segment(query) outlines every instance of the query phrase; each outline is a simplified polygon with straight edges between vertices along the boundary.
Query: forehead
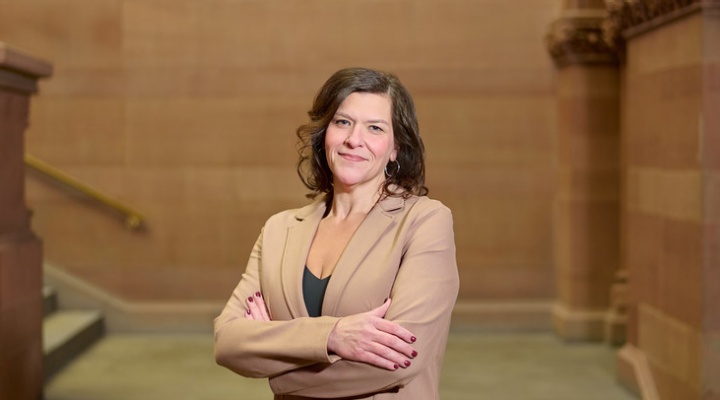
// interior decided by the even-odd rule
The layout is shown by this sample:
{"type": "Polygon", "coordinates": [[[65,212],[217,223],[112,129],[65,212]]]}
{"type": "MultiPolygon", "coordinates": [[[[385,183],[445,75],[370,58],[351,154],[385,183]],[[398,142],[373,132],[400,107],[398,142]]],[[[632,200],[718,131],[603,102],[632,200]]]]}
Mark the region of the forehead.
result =
{"type": "Polygon", "coordinates": [[[350,116],[357,117],[382,119],[389,123],[391,119],[392,111],[392,103],[390,97],[385,94],[381,94],[362,92],[354,92],[347,96],[343,101],[338,108],[337,113],[342,113],[346,114],[350,113],[350,116]]]}

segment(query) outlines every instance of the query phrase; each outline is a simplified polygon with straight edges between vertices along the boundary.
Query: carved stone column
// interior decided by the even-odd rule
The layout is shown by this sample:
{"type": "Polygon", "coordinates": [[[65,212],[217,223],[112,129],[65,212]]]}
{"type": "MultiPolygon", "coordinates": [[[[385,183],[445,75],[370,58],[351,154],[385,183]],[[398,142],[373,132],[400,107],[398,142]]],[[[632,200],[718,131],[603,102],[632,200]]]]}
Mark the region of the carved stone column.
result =
{"type": "Polygon", "coordinates": [[[619,121],[620,77],[616,53],[603,38],[603,25],[606,15],[603,3],[598,1],[568,1],[560,18],[551,25],[546,40],[548,49],[558,68],[557,81],[557,155],[557,190],[555,204],[556,281],[557,297],[553,312],[553,321],[556,332],[567,340],[602,340],[604,336],[606,314],[610,304],[610,288],[619,267],[619,190],[620,186],[619,159],[619,121]]]}
{"type": "Polygon", "coordinates": [[[24,132],[27,125],[30,95],[37,91],[36,82],[38,78],[51,75],[52,66],[15,50],[0,42],[0,399],[35,400],[42,398],[44,376],[42,365],[42,257],[41,241],[31,231],[24,195],[24,132]]]}

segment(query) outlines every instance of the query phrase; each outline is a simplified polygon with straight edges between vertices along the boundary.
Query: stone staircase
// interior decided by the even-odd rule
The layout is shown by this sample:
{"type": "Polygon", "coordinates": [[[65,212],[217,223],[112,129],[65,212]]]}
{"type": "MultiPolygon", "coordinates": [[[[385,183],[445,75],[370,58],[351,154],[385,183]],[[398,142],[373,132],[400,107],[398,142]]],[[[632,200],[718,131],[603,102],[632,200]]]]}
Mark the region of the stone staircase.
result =
{"type": "Polygon", "coordinates": [[[43,329],[43,343],[45,378],[47,381],[80,354],[102,337],[104,333],[104,323],[102,314],[98,311],[92,310],[64,310],[59,308],[58,295],[52,287],[45,286],[43,290],[43,308],[44,312],[43,329]]]}

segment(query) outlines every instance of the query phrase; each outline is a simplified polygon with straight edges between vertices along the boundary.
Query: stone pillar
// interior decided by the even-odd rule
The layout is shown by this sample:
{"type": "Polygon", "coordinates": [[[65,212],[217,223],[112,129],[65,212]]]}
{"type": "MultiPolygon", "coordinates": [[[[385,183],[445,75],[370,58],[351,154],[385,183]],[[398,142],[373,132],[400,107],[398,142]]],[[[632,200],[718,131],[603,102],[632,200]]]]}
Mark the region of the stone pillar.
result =
{"type": "Polygon", "coordinates": [[[625,49],[623,74],[622,129],[623,164],[622,229],[622,262],[628,269],[628,338],[618,357],[618,379],[641,394],[643,399],[720,400],[720,0],[617,0],[609,2],[610,21],[625,49]]]}
{"type": "Polygon", "coordinates": [[[36,80],[41,77],[50,76],[52,69],[51,65],[17,51],[0,42],[0,399],[33,400],[42,398],[44,377],[42,365],[43,356],[42,349],[42,253],[41,242],[31,231],[28,212],[25,205],[24,186],[25,171],[24,162],[24,131],[28,123],[29,100],[31,94],[37,91],[36,80]]]}
{"type": "Polygon", "coordinates": [[[619,267],[619,117],[620,75],[615,51],[603,39],[603,24],[606,14],[604,1],[565,1],[561,17],[552,24],[546,38],[549,51],[557,66],[557,190],[555,202],[555,223],[556,301],[553,311],[553,322],[556,332],[567,340],[600,340],[604,337],[606,314],[610,306],[610,292],[614,277],[619,267]]]}

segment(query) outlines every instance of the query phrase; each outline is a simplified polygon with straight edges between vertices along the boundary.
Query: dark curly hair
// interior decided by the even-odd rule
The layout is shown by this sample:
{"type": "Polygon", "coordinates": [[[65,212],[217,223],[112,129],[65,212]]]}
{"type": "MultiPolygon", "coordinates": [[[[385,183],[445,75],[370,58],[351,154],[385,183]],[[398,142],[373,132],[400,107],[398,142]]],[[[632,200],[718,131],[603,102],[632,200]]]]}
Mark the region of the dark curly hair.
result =
{"type": "Polygon", "coordinates": [[[392,124],[398,164],[391,162],[387,165],[386,171],[396,171],[386,178],[383,188],[383,195],[406,198],[412,195],[425,195],[429,192],[425,184],[425,158],[424,145],[420,136],[414,103],[409,93],[395,75],[367,68],[348,68],[335,72],[324,84],[315,97],[312,108],[308,113],[311,121],[297,128],[299,161],[297,168],[298,175],[307,188],[312,191],[306,196],[313,199],[324,193],[328,202],[333,198],[333,177],[326,158],[324,147],[326,130],[340,105],[351,93],[360,92],[388,95],[392,105],[392,124]]]}

